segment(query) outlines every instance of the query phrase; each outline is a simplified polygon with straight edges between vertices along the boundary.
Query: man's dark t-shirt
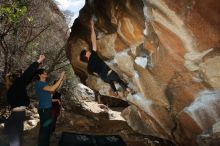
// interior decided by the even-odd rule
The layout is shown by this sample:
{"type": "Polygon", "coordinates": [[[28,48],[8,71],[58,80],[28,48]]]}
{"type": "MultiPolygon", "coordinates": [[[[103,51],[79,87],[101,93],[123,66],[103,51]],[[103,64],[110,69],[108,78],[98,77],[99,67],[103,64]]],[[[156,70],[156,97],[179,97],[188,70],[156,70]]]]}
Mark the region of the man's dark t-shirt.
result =
{"type": "Polygon", "coordinates": [[[96,73],[97,73],[104,81],[107,76],[108,72],[110,69],[106,63],[101,59],[95,51],[92,51],[90,57],[87,68],[88,72],[91,73],[95,72],[96,73]]]}

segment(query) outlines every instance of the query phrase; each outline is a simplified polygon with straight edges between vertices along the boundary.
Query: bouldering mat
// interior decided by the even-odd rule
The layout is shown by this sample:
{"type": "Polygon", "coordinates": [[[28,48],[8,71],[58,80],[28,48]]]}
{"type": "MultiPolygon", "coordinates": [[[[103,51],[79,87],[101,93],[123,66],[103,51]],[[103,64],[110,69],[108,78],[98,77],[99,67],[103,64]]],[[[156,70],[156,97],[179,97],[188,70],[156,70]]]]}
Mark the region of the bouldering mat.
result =
{"type": "Polygon", "coordinates": [[[126,145],[120,136],[116,135],[92,135],[80,134],[68,132],[63,132],[61,138],[59,142],[59,146],[126,146],[126,145]]]}

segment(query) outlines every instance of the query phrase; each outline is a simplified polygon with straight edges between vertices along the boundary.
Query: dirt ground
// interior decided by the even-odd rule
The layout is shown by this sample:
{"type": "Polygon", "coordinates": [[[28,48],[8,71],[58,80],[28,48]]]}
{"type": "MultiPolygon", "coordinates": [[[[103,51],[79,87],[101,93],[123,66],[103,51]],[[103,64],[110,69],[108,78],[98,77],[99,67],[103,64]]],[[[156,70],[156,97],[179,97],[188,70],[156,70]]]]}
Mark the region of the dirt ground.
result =
{"type": "MultiPolygon", "coordinates": [[[[50,141],[50,146],[58,146],[59,141],[61,137],[62,132],[70,132],[82,134],[109,135],[120,135],[124,141],[127,145],[128,146],[171,146],[171,145],[168,141],[158,138],[139,134],[133,131],[128,125],[120,116],[120,109],[118,109],[111,111],[111,115],[115,115],[110,118],[105,114],[107,113],[99,114],[99,116],[95,116],[90,113],[87,113],[82,115],[82,113],[79,114],[79,111],[69,112],[63,111],[61,115],[58,120],[56,130],[54,134],[52,134],[50,141]]],[[[23,146],[37,146],[37,142],[39,127],[39,122],[36,126],[30,129],[24,131],[24,137],[23,146]]],[[[4,134],[3,125],[1,125],[0,130],[0,146],[8,146],[8,141],[6,135],[4,134]]]]}

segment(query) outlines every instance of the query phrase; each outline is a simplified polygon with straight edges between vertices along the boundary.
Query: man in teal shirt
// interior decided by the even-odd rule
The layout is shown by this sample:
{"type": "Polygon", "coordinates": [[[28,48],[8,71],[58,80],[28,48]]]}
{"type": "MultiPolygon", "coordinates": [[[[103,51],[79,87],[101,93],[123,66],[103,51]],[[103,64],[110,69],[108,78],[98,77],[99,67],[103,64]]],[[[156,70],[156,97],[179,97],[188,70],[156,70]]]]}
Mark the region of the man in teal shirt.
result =
{"type": "MultiPolygon", "coordinates": [[[[39,69],[36,73],[36,79],[38,80],[35,87],[37,96],[38,96],[39,100],[38,112],[40,116],[40,127],[38,141],[38,146],[49,146],[50,137],[52,125],[52,97],[51,95],[59,88],[63,81],[66,73],[62,72],[59,78],[56,83],[52,85],[48,85],[47,81],[46,83],[47,76],[48,78],[47,72],[43,69],[39,69]]],[[[59,102],[58,100],[57,102],[59,102]]]]}

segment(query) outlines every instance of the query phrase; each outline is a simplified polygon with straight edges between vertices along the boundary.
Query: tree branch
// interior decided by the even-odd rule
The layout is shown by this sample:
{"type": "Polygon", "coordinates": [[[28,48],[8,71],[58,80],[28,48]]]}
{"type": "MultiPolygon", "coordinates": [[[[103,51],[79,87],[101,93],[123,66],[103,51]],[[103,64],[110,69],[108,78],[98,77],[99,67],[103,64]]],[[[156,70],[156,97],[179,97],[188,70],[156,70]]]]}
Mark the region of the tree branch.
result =
{"type": "Polygon", "coordinates": [[[32,42],[37,38],[46,30],[50,27],[50,24],[49,24],[44,27],[46,28],[44,28],[37,34],[24,43],[24,45],[19,48],[20,50],[23,46],[23,50],[25,50],[29,44],[30,43],[32,42]]]}

